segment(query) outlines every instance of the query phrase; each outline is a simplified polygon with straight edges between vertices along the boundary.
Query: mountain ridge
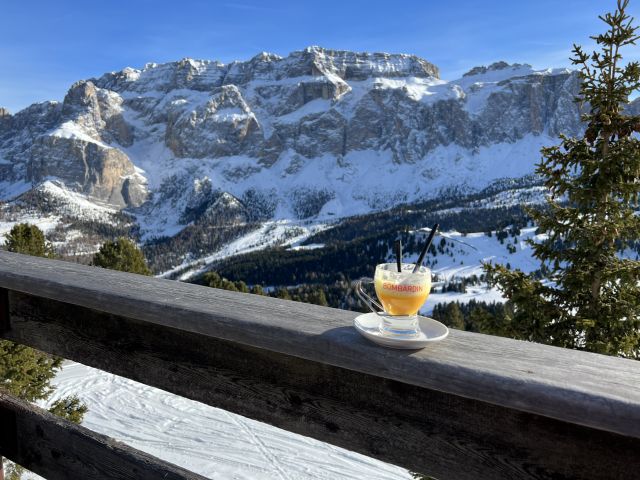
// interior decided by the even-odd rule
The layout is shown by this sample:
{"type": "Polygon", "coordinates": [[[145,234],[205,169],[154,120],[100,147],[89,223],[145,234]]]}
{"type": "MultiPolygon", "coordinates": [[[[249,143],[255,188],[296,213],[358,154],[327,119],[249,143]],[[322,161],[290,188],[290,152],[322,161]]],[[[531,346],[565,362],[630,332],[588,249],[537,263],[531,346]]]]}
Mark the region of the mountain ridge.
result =
{"type": "Polygon", "coordinates": [[[416,56],[404,54],[364,53],[309,47],[283,57],[263,52],[244,62],[223,63],[188,59],[162,64],[149,63],[142,69],[129,68],[74,83],[62,102],[37,103],[15,114],[0,114],[0,199],[14,204],[21,194],[47,182],[97,203],[134,215],[143,239],[176,234],[193,224],[209,228],[214,220],[236,225],[273,219],[335,219],[430,198],[453,188],[465,193],[479,190],[502,178],[519,178],[532,173],[541,147],[552,144],[559,133],[578,135],[582,129],[579,107],[574,101],[580,83],[576,73],[565,69],[534,70],[530,65],[501,62],[472,69],[456,81],[441,80],[436,66],[416,56]]]}

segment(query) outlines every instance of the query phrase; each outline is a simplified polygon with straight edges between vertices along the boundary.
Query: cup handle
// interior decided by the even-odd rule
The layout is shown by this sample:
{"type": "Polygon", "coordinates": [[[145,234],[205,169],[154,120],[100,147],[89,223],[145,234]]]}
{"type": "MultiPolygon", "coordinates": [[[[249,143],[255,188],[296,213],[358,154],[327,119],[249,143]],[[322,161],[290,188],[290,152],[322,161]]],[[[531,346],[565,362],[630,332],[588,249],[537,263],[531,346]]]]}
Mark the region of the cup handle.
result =
{"type": "Polygon", "coordinates": [[[380,303],[366,293],[363,288],[363,284],[373,284],[374,280],[372,278],[364,277],[354,282],[355,291],[358,297],[369,307],[372,312],[379,314],[385,310],[380,303]]]}

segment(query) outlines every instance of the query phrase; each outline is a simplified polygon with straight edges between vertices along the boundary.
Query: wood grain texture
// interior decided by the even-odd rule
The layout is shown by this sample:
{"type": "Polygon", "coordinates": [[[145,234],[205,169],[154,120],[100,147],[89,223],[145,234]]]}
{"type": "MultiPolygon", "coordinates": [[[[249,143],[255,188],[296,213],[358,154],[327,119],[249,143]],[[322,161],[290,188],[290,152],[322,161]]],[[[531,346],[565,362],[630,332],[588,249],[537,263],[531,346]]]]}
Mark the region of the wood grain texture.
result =
{"type": "Polygon", "coordinates": [[[159,479],[174,480],[202,480],[206,478],[132,448],[124,444],[57,417],[43,410],[8,395],[0,393],[0,454],[18,463],[49,480],[90,479],[153,480],[159,479]]]}
{"type": "Polygon", "coordinates": [[[6,336],[10,339],[236,413],[443,479],[631,479],[640,474],[640,440],[400,382],[271,351],[20,293],[11,292],[10,297],[12,328],[6,336]]]}
{"type": "Polygon", "coordinates": [[[0,334],[7,331],[10,327],[9,309],[8,290],[0,287],[0,334]]]}
{"type": "Polygon", "coordinates": [[[378,347],[361,338],[351,326],[355,313],[311,305],[221,290],[10,253],[0,251],[0,287],[23,292],[176,329],[264,349],[447,393],[634,437],[640,437],[640,362],[466,332],[453,331],[447,339],[417,352],[396,351],[378,347]]]}

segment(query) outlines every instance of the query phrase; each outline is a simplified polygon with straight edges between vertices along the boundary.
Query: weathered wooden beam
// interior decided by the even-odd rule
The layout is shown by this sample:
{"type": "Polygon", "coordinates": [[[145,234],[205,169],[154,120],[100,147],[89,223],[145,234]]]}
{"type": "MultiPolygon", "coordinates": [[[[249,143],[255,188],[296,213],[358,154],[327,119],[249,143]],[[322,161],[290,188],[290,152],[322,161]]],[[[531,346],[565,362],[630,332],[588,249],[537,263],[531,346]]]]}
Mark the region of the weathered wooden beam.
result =
{"type": "Polygon", "coordinates": [[[640,435],[640,362],[466,332],[452,331],[447,339],[418,352],[395,351],[378,347],[361,338],[351,326],[355,313],[340,310],[187,284],[0,251],[0,287],[164,326],[247,345],[386,378],[409,384],[633,437],[640,435]]]}
{"type": "Polygon", "coordinates": [[[171,480],[202,480],[206,478],[164,461],[109,438],[55,416],[46,411],[0,392],[0,454],[38,474],[50,480],[86,479],[171,480]]]}
{"type": "MultiPolygon", "coordinates": [[[[596,479],[633,478],[640,470],[640,439],[608,432],[430,389],[297,357],[87,308],[16,292],[10,292],[11,329],[5,336],[10,339],[236,413],[443,479],[559,479],[582,478],[596,479]]],[[[332,336],[350,338],[350,326],[331,332],[332,336]]]]}

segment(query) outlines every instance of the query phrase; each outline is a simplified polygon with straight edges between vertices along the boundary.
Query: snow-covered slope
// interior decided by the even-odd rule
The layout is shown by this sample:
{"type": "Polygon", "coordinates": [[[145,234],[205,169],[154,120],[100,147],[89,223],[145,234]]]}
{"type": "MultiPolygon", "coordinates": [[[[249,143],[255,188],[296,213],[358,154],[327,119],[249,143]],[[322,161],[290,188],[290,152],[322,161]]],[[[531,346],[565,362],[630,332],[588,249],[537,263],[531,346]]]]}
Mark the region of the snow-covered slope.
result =
{"type": "MultiPolygon", "coordinates": [[[[485,302],[503,301],[503,297],[497,289],[491,288],[484,281],[473,285],[467,285],[465,293],[453,292],[443,292],[443,287],[448,283],[483,276],[482,263],[508,264],[513,268],[529,273],[539,268],[539,264],[532,256],[532,250],[527,240],[540,241],[541,237],[536,234],[536,227],[529,227],[521,230],[517,236],[509,236],[501,242],[497,238],[495,230],[490,237],[485,233],[474,233],[463,235],[458,232],[445,232],[435,237],[436,246],[444,237],[446,244],[444,253],[439,253],[430,263],[433,274],[439,280],[433,283],[432,291],[422,311],[423,314],[430,314],[436,304],[454,301],[465,303],[472,299],[485,302]]],[[[414,262],[418,257],[414,255],[405,259],[409,263],[414,262]]]]}
{"type": "Polygon", "coordinates": [[[232,241],[216,251],[196,259],[186,259],[179,265],[162,273],[160,277],[187,281],[209,269],[211,264],[222,259],[263,249],[276,246],[289,246],[293,248],[305,248],[298,245],[311,236],[327,228],[328,224],[320,221],[316,222],[300,221],[278,220],[265,222],[258,228],[232,241]]]}
{"type": "Polygon", "coordinates": [[[124,442],[134,447],[213,479],[258,480],[303,480],[366,479],[377,480],[408,479],[413,478],[407,471],[337,447],[269,426],[265,424],[193,401],[126,379],[76,363],[67,363],[54,382],[58,390],[50,402],[59,397],[76,394],[90,407],[82,425],[86,427],[124,442]]]}

